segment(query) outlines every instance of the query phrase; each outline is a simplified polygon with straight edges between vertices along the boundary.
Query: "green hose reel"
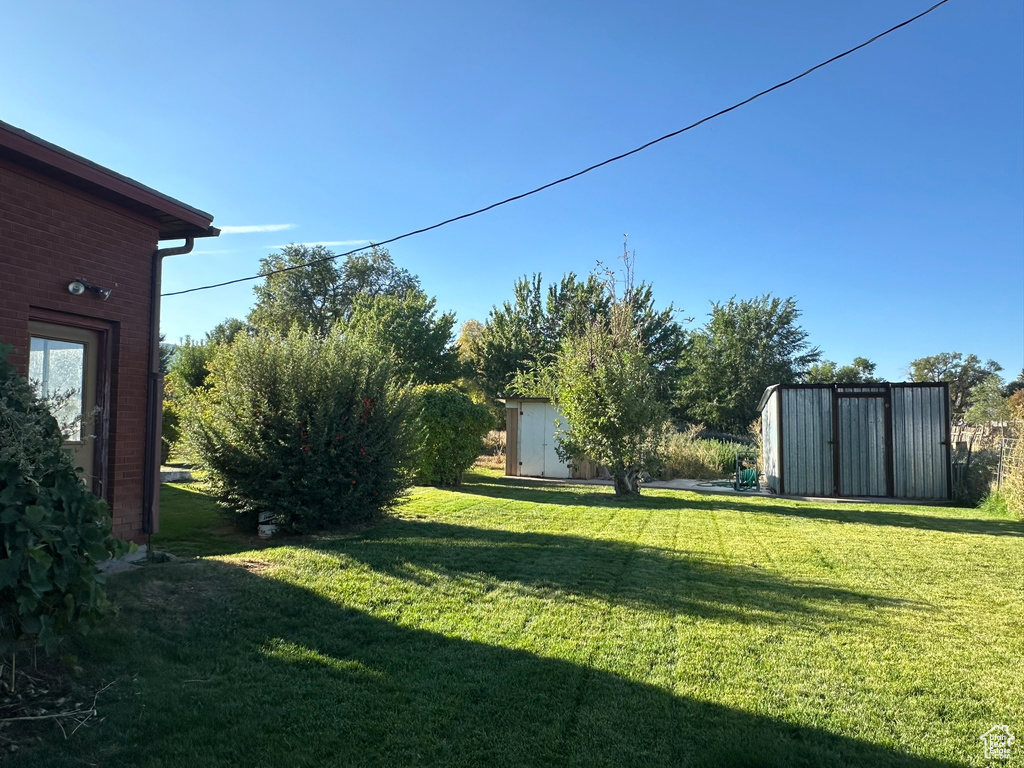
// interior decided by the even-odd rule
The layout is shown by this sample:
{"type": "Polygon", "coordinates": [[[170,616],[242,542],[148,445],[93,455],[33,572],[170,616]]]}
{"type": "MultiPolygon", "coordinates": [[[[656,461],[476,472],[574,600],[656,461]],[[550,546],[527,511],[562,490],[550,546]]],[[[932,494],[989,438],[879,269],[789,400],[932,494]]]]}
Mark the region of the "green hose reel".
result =
{"type": "Polygon", "coordinates": [[[750,490],[759,490],[759,474],[755,458],[749,457],[742,457],[737,453],[736,462],[736,474],[734,486],[735,491],[750,490]]]}

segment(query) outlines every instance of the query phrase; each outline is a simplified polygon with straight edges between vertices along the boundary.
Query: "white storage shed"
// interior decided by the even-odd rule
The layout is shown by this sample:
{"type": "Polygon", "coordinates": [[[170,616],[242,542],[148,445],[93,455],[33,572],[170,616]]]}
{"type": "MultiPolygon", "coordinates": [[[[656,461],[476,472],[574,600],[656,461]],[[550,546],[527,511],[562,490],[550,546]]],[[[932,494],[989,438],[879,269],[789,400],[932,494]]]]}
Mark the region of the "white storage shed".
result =
{"type": "Polygon", "coordinates": [[[563,418],[559,410],[548,398],[509,398],[502,401],[506,409],[506,476],[561,478],[573,477],[572,467],[559,459],[555,449],[557,442],[556,431],[563,418]]]}

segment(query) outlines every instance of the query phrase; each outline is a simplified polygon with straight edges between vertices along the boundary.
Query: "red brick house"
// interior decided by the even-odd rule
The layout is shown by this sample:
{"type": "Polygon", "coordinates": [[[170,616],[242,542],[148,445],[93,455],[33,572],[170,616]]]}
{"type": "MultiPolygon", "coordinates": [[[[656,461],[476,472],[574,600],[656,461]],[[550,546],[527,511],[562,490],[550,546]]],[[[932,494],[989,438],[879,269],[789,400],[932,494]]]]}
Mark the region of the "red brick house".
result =
{"type": "Polygon", "coordinates": [[[9,360],[48,394],[62,394],[64,403],[58,415],[87,487],[111,505],[114,534],[120,538],[142,541],[159,526],[159,451],[163,382],[159,372],[159,301],[162,258],[191,250],[195,238],[217,236],[212,216],[0,121],[0,341],[14,347],[9,360]],[[160,249],[160,241],[185,240],[184,246],[160,249]]]}

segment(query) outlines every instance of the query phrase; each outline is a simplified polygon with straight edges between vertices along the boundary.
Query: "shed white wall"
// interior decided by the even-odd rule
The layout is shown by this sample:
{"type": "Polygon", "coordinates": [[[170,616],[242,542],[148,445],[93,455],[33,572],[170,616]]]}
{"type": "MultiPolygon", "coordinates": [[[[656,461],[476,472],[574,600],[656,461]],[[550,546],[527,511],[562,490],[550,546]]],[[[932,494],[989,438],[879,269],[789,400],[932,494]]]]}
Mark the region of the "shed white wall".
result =
{"type": "Polygon", "coordinates": [[[518,431],[519,469],[519,476],[562,478],[571,478],[571,468],[559,459],[556,450],[557,441],[556,434],[557,425],[562,421],[561,413],[554,404],[541,402],[519,402],[520,411],[518,431]]]}
{"type": "Polygon", "coordinates": [[[779,451],[779,404],[780,400],[778,390],[775,390],[769,397],[761,414],[762,450],[762,467],[768,488],[777,493],[780,492],[779,451]]]}

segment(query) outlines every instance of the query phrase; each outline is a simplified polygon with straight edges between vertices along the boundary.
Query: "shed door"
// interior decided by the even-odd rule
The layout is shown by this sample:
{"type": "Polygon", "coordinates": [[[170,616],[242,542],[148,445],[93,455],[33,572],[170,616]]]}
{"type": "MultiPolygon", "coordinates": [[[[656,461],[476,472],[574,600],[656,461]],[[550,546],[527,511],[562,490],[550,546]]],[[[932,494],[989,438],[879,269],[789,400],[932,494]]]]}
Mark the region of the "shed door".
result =
{"type": "Polygon", "coordinates": [[[838,396],[839,468],[839,496],[887,496],[887,477],[886,400],[884,395],[863,396],[838,396]]]}
{"type": "Polygon", "coordinates": [[[562,417],[558,408],[551,404],[546,404],[544,410],[544,416],[546,424],[544,470],[543,476],[555,478],[571,478],[571,468],[560,460],[556,449],[558,442],[556,435],[560,426],[564,426],[562,417]]]}
{"type": "Polygon", "coordinates": [[[546,418],[546,409],[544,403],[522,403],[519,421],[519,443],[520,459],[519,476],[527,476],[540,477],[544,475],[547,434],[549,430],[546,418]]]}

